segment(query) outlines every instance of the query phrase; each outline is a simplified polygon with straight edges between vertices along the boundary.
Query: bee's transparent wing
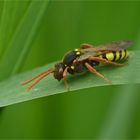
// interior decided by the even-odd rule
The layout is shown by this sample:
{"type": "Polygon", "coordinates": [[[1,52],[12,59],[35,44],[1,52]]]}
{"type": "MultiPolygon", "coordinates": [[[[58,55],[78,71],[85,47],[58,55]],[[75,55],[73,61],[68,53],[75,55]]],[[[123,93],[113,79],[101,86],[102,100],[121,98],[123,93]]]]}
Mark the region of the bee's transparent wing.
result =
{"type": "Polygon", "coordinates": [[[98,45],[97,47],[89,48],[81,50],[82,54],[79,58],[76,59],[79,61],[81,61],[91,56],[94,57],[99,56],[97,55],[101,55],[110,51],[118,51],[123,50],[127,48],[134,43],[131,41],[121,41],[119,42],[113,42],[108,44],[102,45],[98,45]]]}
{"type": "Polygon", "coordinates": [[[105,50],[112,51],[116,51],[123,50],[127,48],[134,43],[131,41],[121,41],[119,42],[113,42],[108,44],[102,45],[100,45],[96,47],[95,51],[107,51],[105,50]]]}

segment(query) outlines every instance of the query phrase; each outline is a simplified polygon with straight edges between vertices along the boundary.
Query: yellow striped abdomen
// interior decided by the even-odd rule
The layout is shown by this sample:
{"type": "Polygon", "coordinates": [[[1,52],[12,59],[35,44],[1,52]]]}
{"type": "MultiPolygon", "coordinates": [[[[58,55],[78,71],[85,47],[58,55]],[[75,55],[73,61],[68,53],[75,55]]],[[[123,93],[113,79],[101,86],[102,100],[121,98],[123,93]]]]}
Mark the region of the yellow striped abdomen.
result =
{"type": "Polygon", "coordinates": [[[98,57],[103,58],[109,61],[118,61],[127,59],[129,55],[127,50],[122,50],[118,51],[114,51],[103,54],[98,57]]]}

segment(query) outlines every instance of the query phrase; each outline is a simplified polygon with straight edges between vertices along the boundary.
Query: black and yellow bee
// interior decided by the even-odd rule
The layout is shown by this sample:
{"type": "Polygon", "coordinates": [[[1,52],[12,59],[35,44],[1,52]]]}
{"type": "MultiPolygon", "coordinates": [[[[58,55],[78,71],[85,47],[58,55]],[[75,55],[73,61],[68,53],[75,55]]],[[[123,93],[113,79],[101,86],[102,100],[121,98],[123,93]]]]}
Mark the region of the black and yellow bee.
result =
{"type": "Polygon", "coordinates": [[[23,85],[27,84],[35,80],[35,82],[28,87],[27,90],[29,90],[44,78],[51,73],[55,74],[54,75],[54,78],[58,80],[59,81],[64,78],[64,82],[67,89],[68,88],[67,79],[66,80],[67,74],[68,73],[72,74],[76,73],[80,73],[84,72],[89,71],[92,73],[93,73],[102,78],[108,82],[111,83],[111,81],[104,77],[101,73],[97,72],[95,68],[94,67],[99,65],[100,63],[107,64],[111,64],[117,66],[122,66],[123,64],[118,63],[119,61],[127,59],[129,55],[127,50],[125,49],[128,47],[131,45],[132,45],[132,41],[122,41],[118,42],[114,42],[109,44],[101,45],[95,47],[89,44],[82,44],[79,49],[75,49],[65,54],[61,62],[55,64],[54,68],[50,68],[50,69],[36,76],[31,79],[26,81],[23,83],[21,84],[23,85]]]}

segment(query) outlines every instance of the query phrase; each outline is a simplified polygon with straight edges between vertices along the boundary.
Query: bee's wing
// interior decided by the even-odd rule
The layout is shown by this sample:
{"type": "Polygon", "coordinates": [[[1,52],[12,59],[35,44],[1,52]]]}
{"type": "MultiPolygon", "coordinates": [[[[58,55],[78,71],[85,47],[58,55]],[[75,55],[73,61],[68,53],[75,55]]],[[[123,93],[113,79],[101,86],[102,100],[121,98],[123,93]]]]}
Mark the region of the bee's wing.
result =
{"type": "Polygon", "coordinates": [[[93,51],[95,50],[91,48],[89,49],[87,49],[81,50],[82,54],[80,57],[76,58],[78,62],[79,61],[82,61],[90,57],[91,55],[93,57],[98,56],[99,53],[97,51],[93,51]]]}
{"type": "Polygon", "coordinates": [[[93,48],[89,48],[81,50],[82,54],[79,58],[76,59],[79,61],[80,61],[84,60],[89,57],[91,57],[89,56],[95,57],[99,55],[101,55],[110,51],[118,51],[123,50],[127,48],[134,43],[131,42],[133,41],[122,41],[118,42],[113,42],[109,44],[102,45],[98,45],[98,46],[94,48],[93,46],[93,48]]]}
{"type": "Polygon", "coordinates": [[[119,42],[113,42],[109,44],[101,45],[100,45],[95,48],[94,47],[94,51],[108,51],[106,50],[111,51],[117,51],[122,50],[127,48],[134,43],[131,41],[121,41],[119,42]]]}

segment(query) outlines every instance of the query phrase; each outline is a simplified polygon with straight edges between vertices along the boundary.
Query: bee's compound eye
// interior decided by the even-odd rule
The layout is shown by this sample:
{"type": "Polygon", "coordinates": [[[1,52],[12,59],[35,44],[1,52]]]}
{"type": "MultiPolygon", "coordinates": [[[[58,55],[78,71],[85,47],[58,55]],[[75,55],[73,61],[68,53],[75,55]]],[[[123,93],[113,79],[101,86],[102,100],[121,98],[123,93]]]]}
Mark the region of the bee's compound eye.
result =
{"type": "Polygon", "coordinates": [[[59,63],[55,65],[54,75],[55,79],[59,80],[59,81],[63,78],[63,74],[65,67],[66,66],[62,63],[59,63]]]}

